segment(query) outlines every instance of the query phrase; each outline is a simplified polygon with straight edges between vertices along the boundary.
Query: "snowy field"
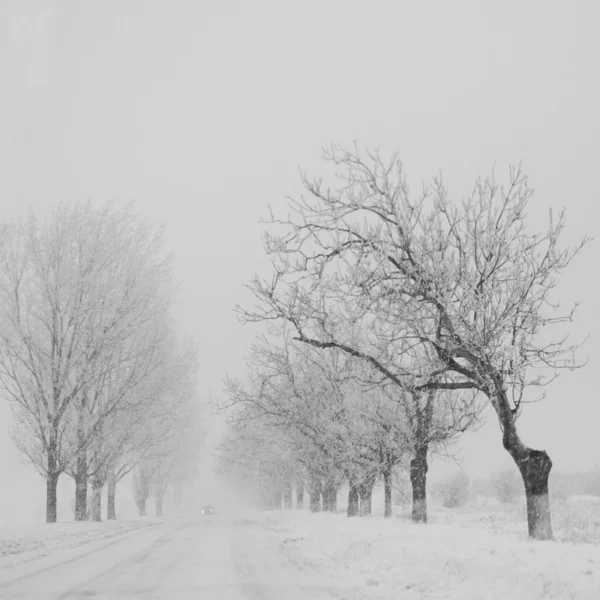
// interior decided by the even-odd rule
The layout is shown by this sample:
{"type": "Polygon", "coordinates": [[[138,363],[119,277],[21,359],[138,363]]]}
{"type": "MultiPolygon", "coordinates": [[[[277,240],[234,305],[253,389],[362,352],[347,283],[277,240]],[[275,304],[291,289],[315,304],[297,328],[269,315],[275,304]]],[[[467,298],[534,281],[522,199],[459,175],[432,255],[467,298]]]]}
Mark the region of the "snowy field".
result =
{"type": "Polygon", "coordinates": [[[433,507],[429,525],[413,525],[404,512],[387,522],[380,517],[347,519],[344,514],[271,513],[263,516],[273,535],[277,535],[284,555],[295,567],[310,577],[327,579],[338,598],[346,600],[371,599],[434,600],[503,599],[575,599],[598,600],[600,596],[600,543],[589,543],[594,539],[600,542],[600,507],[596,499],[578,498],[555,507],[556,539],[564,541],[536,542],[528,540],[522,507],[497,505],[491,501],[481,501],[453,511],[433,507]]]}

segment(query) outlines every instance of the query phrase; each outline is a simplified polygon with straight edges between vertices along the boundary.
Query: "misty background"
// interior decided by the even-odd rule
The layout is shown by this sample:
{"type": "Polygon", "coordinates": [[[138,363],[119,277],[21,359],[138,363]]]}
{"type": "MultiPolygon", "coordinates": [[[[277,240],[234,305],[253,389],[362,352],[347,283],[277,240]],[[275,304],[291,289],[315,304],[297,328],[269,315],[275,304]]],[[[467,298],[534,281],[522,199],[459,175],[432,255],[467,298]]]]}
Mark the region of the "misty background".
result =
{"type": "MultiPolygon", "coordinates": [[[[441,171],[454,201],[469,194],[476,177],[493,171],[503,179],[511,163],[522,161],[535,193],[529,218],[545,219],[549,208],[567,207],[566,240],[574,243],[584,232],[594,235],[599,214],[596,169],[599,163],[600,79],[597,66],[600,44],[594,32],[600,9],[594,1],[420,2],[304,2],[152,1],[52,2],[12,1],[0,3],[0,206],[4,217],[43,212],[59,201],[91,200],[125,203],[133,198],[148,217],[167,223],[167,245],[175,254],[179,282],[177,318],[199,346],[199,391],[203,401],[222,393],[223,376],[243,377],[245,357],[259,327],[241,326],[231,308],[253,302],[244,287],[254,273],[269,272],[260,237],[268,203],[280,208],[286,196],[300,194],[299,167],[313,176],[323,171],[321,148],[335,142],[380,148],[384,156],[399,148],[411,188],[418,190],[423,180],[441,171]]],[[[595,380],[600,364],[597,269],[599,248],[593,242],[559,281],[557,295],[561,303],[580,302],[572,330],[575,341],[590,336],[580,355],[590,359],[586,369],[565,373],[548,388],[546,400],[526,407],[518,424],[527,445],[549,451],[557,471],[585,471],[599,465],[597,428],[600,415],[595,380]]],[[[10,438],[10,405],[0,401],[0,516],[43,517],[43,479],[22,462],[10,438]]],[[[469,475],[477,477],[510,461],[499,441],[500,431],[494,414],[486,410],[487,422],[481,430],[463,435],[457,453],[469,475]]],[[[210,452],[224,425],[206,409],[207,446],[193,498],[210,503],[219,492],[210,452]]],[[[133,504],[129,487],[123,486],[119,500],[133,504]]],[[[65,496],[60,512],[70,514],[70,496],[65,496]]],[[[446,466],[434,460],[432,472],[446,466]]]]}

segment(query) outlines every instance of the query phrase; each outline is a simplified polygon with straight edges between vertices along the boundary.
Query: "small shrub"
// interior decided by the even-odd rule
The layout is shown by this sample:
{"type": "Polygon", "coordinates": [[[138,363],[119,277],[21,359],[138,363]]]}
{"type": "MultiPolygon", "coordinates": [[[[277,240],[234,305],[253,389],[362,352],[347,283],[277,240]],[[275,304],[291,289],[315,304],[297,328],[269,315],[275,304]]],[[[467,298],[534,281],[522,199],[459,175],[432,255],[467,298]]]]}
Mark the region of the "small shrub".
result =
{"type": "Polygon", "coordinates": [[[517,499],[523,487],[523,483],[515,469],[507,467],[499,471],[492,479],[492,488],[494,496],[496,499],[505,504],[512,503],[517,499]]]}
{"type": "Polygon", "coordinates": [[[434,486],[433,490],[433,494],[441,503],[445,508],[456,508],[464,505],[467,501],[469,497],[469,477],[462,471],[448,477],[434,486]]]}

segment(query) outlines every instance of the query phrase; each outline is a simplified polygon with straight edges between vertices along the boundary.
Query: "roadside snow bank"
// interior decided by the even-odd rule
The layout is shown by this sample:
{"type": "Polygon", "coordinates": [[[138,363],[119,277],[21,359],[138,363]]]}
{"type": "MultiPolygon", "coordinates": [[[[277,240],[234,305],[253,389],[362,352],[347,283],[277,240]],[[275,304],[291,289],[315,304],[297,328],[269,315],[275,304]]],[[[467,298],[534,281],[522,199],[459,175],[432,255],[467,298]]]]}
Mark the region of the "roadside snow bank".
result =
{"type": "Polygon", "coordinates": [[[340,598],[349,599],[389,600],[399,598],[406,600],[462,600],[473,598],[491,600],[511,598],[529,600],[558,598],[562,599],[597,600],[600,596],[600,547],[596,545],[579,545],[555,542],[533,542],[520,535],[452,524],[415,525],[400,519],[359,518],[349,519],[343,515],[298,513],[271,513],[270,523],[286,532],[286,538],[281,546],[283,554],[298,568],[329,579],[340,598]]]}
{"type": "Polygon", "coordinates": [[[75,547],[95,541],[99,541],[121,535],[140,528],[149,526],[161,522],[153,519],[97,522],[60,522],[52,524],[40,523],[24,523],[0,525],[0,569],[37,559],[47,555],[56,550],[75,547]]]}

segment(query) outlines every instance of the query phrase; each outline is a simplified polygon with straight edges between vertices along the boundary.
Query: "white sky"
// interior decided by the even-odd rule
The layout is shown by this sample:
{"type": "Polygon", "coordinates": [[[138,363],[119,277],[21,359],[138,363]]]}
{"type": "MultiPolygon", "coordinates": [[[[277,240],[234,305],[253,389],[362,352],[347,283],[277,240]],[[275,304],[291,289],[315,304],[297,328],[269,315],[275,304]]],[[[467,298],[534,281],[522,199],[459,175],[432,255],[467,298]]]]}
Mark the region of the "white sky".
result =
{"type": "MultiPolygon", "coordinates": [[[[522,160],[536,191],[532,217],[544,216],[548,206],[567,206],[570,240],[585,232],[594,234],[599,213],[595,168],[599,165],[600,39],[595,32],[600,10],[595,0],[482,2],[478,1],[256,1],[4,0],[0,3],[0,203],[3,216],[22,212],[30,205],[38,209],[59,200],[133,198],[153,217],[168,222],[170,244],[176,254],[182,286],[181,320],[200,345],[203,392],[219,393],[224,374],[243,374],[243,357],[254,330],[239,325],[231,308],[250,299],[242,285],[264,268],[258,219],[266,215],[266,203],[283,206],[284,196],[299,191],[298,165],[312,173],[320,169],[320,148],[334,142],[380,146],[384,152],[399,147],[412,186],[441,169],[455,199],[465,196],[477,174],[504,174],[509,163],[522,160]]],[[[593,334],[584,351],[591,358],[587,369],[566,375],[549,390],[546,402],[527,408],[520,426],[527,443],[548,450],[558,469],[594,465],[598,455],[597,423],[600,416],[595,381],[600,355],[597,283],[598,246],[594,242],[561,282],[560,299],[581,301],[575,332],[593,334]]],[[[484,430],[465,439],[463,456],[467,467],[479,471],[506,461],[494,418],[484,430]]],[[[7,432],[7,408],[1,407],[0,466],[11,478],[19,471],[7,432]]]]}

